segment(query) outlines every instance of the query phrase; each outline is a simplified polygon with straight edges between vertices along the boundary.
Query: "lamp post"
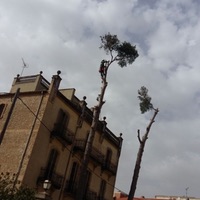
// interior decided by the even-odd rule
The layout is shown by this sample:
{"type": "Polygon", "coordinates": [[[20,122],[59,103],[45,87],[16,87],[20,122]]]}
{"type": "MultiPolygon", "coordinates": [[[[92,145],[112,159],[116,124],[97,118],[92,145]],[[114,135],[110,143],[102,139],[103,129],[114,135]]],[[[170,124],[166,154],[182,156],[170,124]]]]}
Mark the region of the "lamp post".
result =
{"type": "Polygon", "coordinates": [[[51,181],[50,180],[46,180],[43,182],[43,186],[44,192],[39,192],[41,193],[36,194],[36,196],[35,196],[37,200],[43,200],[41,199],[46,200],[52,200],[51,195],[50,197],[49,191],[51,187],[51,181]]]}

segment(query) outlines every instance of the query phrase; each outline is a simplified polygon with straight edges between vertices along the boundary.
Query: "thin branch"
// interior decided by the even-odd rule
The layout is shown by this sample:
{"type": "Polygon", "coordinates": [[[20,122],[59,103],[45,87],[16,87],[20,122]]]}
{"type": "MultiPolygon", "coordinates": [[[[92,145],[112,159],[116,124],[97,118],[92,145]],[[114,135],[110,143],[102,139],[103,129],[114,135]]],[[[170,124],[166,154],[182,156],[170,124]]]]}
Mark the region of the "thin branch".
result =
{"type": "Polygon", "coordinates": [[[141,145],[142,141],[140,137],[140,130],[138,129],[137,133],[138,131],[138,139],[141,145]]]}
{"type": "Polygon", "coordinates": [[[110,50],[111,60],[113,60],[113,57],[112,50],[110,50]]]}
{"type": "Polygon", "coordinates": [[[155,121],[155,118],[159,111],[158,107],[157,109],[154,109],[154,114],[151,120],[150,121],[150,122],[146,129],[146,133],[148,134],[148,132],[149,132],[152,125],[155,121]]]}

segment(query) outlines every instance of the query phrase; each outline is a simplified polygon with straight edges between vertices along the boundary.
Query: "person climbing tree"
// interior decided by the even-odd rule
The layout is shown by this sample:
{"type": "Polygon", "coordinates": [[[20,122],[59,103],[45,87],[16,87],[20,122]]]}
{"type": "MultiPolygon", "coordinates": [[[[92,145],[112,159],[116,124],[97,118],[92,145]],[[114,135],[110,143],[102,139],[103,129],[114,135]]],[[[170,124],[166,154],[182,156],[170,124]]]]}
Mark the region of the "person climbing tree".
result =
{"type": "Polygon", "coordinates": [[[106,69],[107,71],[106,63],[108,63],[104,60],[102,60],[100,65],[99,72],[101,75],[102,80],[104,77],[105,79],[106,73],[106,69]]]}

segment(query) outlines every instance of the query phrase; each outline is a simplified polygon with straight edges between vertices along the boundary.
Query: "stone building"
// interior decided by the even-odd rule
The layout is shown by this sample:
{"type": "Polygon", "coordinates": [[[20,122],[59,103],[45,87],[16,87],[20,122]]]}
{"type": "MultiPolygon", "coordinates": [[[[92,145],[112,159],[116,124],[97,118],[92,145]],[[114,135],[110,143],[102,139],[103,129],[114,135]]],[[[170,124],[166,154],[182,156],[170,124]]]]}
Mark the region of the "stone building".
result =
{"type": "MultiPolygon", "coordinates": [[[[0,93],[0,172],[8,172],[16,174],[15,183],[19,180],[21,184],[35,189],[37,198],[40,199],[45,199],[47,195],[43,188],[44,181],[47,180],[52,184],[47,194],[54,200],[66,200],[74,199],[76,193],[78,180],[80,176],[80,167],[92,119],[92,111],[88,108],[84,98],[80,101],[75,95],[75,89],[58,89],[61,79],[59,70],[58,74],[53,76],[50,83],[43,77],[42,73],[33,76],[15,77],[11,89],[9,93],[0,93]]],[[[117,137],[107,128],[105,120],[99,121],[94,140],[87,172],[87,178],[84,186],[86,200],[109,200],[113,198],[114,187],[122,142],[121,136],[117,137]]]]}

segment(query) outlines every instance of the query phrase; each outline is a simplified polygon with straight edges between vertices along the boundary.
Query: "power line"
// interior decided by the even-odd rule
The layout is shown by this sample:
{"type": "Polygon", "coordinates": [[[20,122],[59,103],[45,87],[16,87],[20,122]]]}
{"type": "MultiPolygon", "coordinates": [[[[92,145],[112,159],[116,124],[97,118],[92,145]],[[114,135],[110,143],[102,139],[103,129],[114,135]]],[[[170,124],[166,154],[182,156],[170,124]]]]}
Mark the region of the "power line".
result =
{"type": "MultiPolygon", "coordinates": [[[[45,123],[41,121],[43,120],[39,119],[39,118],[30,108],[19,96],[18,98],[23,104],[34,116],[47,130],[51,135],[51,133],[52,131],[44,124],[45,123]]],[[[116,187],[110,183],[106,180],[105,180],[107,184],[114,188],[115,189],[124,193],[125,193],[127,192],[122,192],[124,191],[116,187]]],[[[88,169],[92,174],[97,176],[98,178],[102,179],[102,177],[98,174],[91,170],[91,169],[87,167],[87,171],[88,169]]],[[[67,150],[71,153],[73,153],[73,150],[69,149],[66,145],[65,147],[66,149],[67,150]]],[[[79,160],[81,164],[81,160],[80,157],[79,157],[76,155],[74,155],[75,159],[76,157],[78,161],[79,160]]]]}

